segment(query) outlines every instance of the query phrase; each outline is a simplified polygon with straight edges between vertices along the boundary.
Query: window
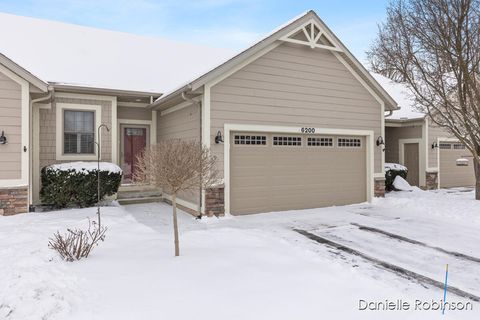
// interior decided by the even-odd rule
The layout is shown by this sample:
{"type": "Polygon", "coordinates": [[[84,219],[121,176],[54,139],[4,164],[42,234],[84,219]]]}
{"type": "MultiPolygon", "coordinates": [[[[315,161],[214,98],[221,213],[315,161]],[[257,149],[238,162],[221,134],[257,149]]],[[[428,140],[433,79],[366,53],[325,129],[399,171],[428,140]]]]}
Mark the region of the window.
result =
{"type": "Polygon", "coordinates": [[[338,138],[337,142],[337,146],[340,147],[361,147],[361,139],[357,138],[338,138]]]}
{"type": "Polygon", "coordinates": [[[333,147],[333,138],[325,137],[308,137],[307,140],[307,146],[314,146],[329,147],[333,147]]]}
{"type": "Polygon", "coordinates": [[[273,145],[276,146],[301,146],[302,144],[302,137],[292,137],[274,136],[273,139],[273,145]]]}
{"type": "Polygon", "coordinates": [[[440,144],[439,148],[442,149],[446,150],[450,150],[452,145],[449,143],[440,143],[440,144]]]}
{"type": "Polygon", "coordinates": [[[453,145],[453,149],[460,150],[466,149],[465,145],[460,143],[457,143],[453,145]]]}
{"type": "Polygon", "coordinates": [[[64,154],[94,154],[94,133],[95,113],[92,111],[80,111],[64,110],[64,154]]]}
{"type": "Polygon", "coordinates": [[[234,138],[234,144],[237,145],[266,145],[266,136],[248,135],[235,135],[234,138]]]}

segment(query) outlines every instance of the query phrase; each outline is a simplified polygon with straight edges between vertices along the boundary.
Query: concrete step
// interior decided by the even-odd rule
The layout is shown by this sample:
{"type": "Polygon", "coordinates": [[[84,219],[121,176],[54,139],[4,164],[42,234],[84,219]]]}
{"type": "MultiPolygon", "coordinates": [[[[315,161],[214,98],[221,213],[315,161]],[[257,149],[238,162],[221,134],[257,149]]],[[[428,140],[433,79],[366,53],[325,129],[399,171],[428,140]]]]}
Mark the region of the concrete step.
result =
{"type": "Polygon", "coordinates": [[[133,190],[131,191],[119,191],[117,195],[117,199],[119,200],[124,199],[143,198],[148,197],[161,197],[163,193],[159,190],[133,190]]]}
{"type": "Polygon", "coordinates": [[[136,204],[149,203],[159,202],[163,201],[163,198],[160,196],[151,196],[153,197],[148,197],[130,198],[118,199],[118,203],[122,205],[136,204]]]}

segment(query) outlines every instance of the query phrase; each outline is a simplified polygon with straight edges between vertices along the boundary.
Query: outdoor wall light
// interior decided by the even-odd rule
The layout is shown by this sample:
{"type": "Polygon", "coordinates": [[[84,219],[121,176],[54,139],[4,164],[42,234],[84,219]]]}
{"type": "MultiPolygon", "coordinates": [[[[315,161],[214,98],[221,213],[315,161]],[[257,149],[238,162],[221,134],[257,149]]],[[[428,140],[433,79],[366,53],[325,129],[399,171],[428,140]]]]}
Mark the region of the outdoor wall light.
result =
{"type": "Polygon", "coordinates": [[[438,148],[438,143],[437,142],[433,142],[431,148],[433,149],[438,148]]]}
{"type": "Polygon", "coordinates": [[[382,136],[379,136],[376,141],[376,145],[378,146],[383,145],[384,147],[385,143],[384,140],[382,136]]]}
{"type": "Polygon", "coordinates": [[[218,131],[215,137],[215,142],[216,144],[220,144],[224,142],[222,135],[223,134],[219,131],[218,131]]]}
{"type": "Polygon", "coordinates": [[[0,146],[1,144],[5,144],[7,143],[7,139],[4,133],[4,132],[3,130],[0,136],[0,146]]]}

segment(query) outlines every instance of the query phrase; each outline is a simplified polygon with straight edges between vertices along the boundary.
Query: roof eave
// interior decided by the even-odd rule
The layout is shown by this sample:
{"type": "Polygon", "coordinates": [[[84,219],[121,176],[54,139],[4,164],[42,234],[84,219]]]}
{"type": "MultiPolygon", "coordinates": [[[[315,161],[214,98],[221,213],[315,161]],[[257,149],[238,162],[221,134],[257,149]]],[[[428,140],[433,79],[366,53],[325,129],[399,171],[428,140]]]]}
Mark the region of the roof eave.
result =
{"type": "Polygon", "coordinates": [[[39,89],[43,92],[49,92],[49,84],[36,76],[26,69],[22,67],[18,64],[0,52],[0,63],[22,78],[24,79],[39,89]]]}
{"type": "Polygon", "coordinates": [[[163,93],[144,91],[127,90],[121,89],[117,89],[97,87],[84,86],[80,85],[68,84],[52,82],[49,84],[57,91],[67,91],[72,92],[97,94],[114,95],[123,95],[145,97],[153,97],[156,99],[160,97],[163,93]]]}

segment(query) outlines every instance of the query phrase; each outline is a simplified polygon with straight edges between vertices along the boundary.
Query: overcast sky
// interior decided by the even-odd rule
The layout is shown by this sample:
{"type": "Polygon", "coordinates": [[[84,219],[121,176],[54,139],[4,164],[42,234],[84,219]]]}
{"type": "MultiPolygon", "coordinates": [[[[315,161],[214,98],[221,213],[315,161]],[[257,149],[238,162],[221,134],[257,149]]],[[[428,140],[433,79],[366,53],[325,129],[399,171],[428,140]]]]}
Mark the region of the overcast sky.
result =
{"type": "Polygon", "coordinates": [[[363,61],[364,53],[375,36],[378,23],[384,20],[387,0],[324,0],[310,1],[294,0],[286,1],[264,0],[185,0],[179,1],[167,0],[16,0],[0,0],[0,11],[21,15],[138,34],[163,37],[213,46],[240,49],[282,24],[306,10],[314,9],[317,13],[357,57],[363,61]]]}

